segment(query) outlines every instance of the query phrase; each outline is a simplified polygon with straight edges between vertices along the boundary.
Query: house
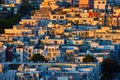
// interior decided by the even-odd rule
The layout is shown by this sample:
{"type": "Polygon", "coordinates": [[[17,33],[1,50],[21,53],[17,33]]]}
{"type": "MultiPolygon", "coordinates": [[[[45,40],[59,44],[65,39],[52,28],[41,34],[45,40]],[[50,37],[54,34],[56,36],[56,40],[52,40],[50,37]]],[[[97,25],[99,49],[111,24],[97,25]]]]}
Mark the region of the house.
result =
{"type": "Polygon", "coordinates": [[[94,0],[94,9],[96,9],[105,10],[106,8],[107,0],[94,0]]]}
{"type": "Polygon", "coordinates": [[[25,60],[24,54],[25,56],[24,50],[24,46],[17,46],[16,49],[16,53],[20,55],[19,58],[19,62],[24,62],[25,60]]]}
{"type": "Polygon", "coordinates": [[[34,52],[34,46],[29,44],[25,46],[24,49],[24,58],[26,62],[30,61],[32,56],[33,56],[34,52]]]}
{"type": "Polygon", "coordinates": [[[53,62],[59,61],[60,54],[59,45],[45,45],[44,48],[44,52],[42,53],[45,58],[50,61],[53,62]]]}
{"type": "Polygon", "coordinates": [[[79,0],[79,7],[81,8],[88,9],[93,8],[94,0],[79,0]]]}

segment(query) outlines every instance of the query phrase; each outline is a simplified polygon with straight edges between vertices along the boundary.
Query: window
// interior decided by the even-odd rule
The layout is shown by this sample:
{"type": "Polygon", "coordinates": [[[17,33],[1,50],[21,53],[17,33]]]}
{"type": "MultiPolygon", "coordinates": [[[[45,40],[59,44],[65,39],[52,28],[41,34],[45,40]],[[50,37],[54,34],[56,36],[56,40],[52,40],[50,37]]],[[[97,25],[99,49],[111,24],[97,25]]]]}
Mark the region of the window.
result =
{"type": "Polygon", "coordinates": [[[105,4],[105,2],[102,2],[102,4],[105,4]]]}
{"type": "Polygon", "coordinates": [[[30,53],[29,56],[30,57],[31,57],[30,53]]]}
{"type": "Polygon", "coordinates": [[[21,52],[20,48],[19,51],[20,52],[21,52]]]}
{"type": "Polygon", "coordinates": [[[55,58],[53,58],[53,61],[55,61],[55,58]]]}
{"type": "Polygon", "coordinates": [[[49,48],[49,51],[51,51],[51,48],[49,48]]]}
{"type": "Polygon", "coordinates": [[[100,37],[101,38],[103,38],[102,34],[100,37]]]}
{"type": "Polygon", "coordinates": [[[2,6],[0,9],[1,10],[3,10],[2,6]]]}
{"type": "Polygon", "coordinates": [[[98,20],[98,16],[97,18],[94,18],[94,21],[97,21],[98,20]]]}
{"type": "Polygon", "coordinates": [[[7,8],[8,11],[12,10],[10,9],[12,8],[7,8]]]}
{"type": "Polygon", "coordinates": [[[98,2],[99,5],[101,2],[98,2]]]}
{"type": "Polygon", "coordinates": [[[83,20],[83,22],[86,22],[86,20],[83,20]]]}
{"type": "Polygon", "coordinates": [[[31,52],[31,49],[29,49],[29,52],[31,52]]]}
{"type": "Polygon", "coordinates": [[[114,43],[117,41],[113,40],[114,43]]]}
{"type": "Polygon", "coordinates": [[[60,15],[60,19],[63,19],[65,17],[61,16],[60,15]]]}
{"type": "Polygon", "coordinates": [[[53,18],[56,18],[56,16],[53,16],[53,18]]]}
{"type": "Polygon", "coordinates": [[[57,44],[57,41],[55,41],[55,44],[57,44]]]}
{"type": "Polygon", "coordinates": [[[106,35],[106,38],[110,38],[110,35],[106,35]]]}
{"type": "Polygon", "coordinates": [[[54,48],[52,48],[52,51],[54,51],[54,48]]]}
{"type": "Polygon", "coordinates": [[[9,1],[7,0],[7,4],[9,1]]]}
{"type": "Polygon", "coordinates": [[[95,36],[98,37],[98,35],[95,36]]]}

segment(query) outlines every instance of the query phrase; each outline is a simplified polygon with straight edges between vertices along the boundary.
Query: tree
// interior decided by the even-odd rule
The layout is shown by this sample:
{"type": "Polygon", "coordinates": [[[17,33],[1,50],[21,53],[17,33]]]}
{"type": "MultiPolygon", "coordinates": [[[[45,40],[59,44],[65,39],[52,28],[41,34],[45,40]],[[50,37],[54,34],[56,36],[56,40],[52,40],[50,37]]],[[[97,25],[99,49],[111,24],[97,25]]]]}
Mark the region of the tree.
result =
{"type": "Polygon", "coordinates": [[[85,56],[85,58],[83,58],[83,62],[87,63],[94,62],[97,60],[92,56],[88,54],[88,55],[85,56]]]}
{"type": "Polygon", "coordinates": [[[113,74],[114,73],[120,72],[120,66],[117,64],[118,63],[113,60],[108,58],[106,59],[104,59],[102,65],[102,73],[103,75],[101,80],[103,80],[107,78],[108,80],[112,80],[113,74]]]}
{"type": "Polygon", "coordinates": [[[103,72],[107,72],[111,73],[116,71],[118,70],[116,70],[118,66],[117,62],[116,62],[113,60],[108,58],[104,60],[102,64],[102,66],[103,72]]]}
{"type": "Polygon", "coordinates": [[[45,57],[40,54],[35,54],[31,57],[31,61],[36,62],[40,61],[41,62],[46,62],[48,61],[44,58],[45,57]]]}
{"type": "Polygon", "coordinates": [[[0,33],[4,33],[4,29],[8,28],[12,28],[12,25],[16,24],[20,19],[21,18],[19,14],[17,14],[7,19],[0,19],[0,33]]]}

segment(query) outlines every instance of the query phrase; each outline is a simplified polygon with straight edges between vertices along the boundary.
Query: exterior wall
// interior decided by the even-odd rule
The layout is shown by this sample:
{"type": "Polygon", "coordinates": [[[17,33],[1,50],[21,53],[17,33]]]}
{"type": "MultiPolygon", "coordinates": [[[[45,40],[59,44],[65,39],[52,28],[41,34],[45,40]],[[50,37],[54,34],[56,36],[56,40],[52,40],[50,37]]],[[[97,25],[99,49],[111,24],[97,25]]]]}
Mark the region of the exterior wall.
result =
{"type": "Polygon", "coordinates": [[[16,48],[16,53],[20,55],[19,60],[20,60],[20,62],[23,62],[25,58],[24,58],[24,52],[23,52],[23,48],[16,48]],[[24,58],[24,59],[23,58],[24,58]]]}

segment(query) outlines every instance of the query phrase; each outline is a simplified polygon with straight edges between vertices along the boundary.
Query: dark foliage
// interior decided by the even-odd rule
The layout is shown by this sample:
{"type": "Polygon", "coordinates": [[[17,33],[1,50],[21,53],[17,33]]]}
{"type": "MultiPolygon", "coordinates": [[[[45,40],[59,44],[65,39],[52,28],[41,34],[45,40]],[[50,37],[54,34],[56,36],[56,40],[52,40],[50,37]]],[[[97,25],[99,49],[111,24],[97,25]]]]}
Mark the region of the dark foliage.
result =
{"type": "Polygon", "coordinates": [[[102,64],[102,68],[103,72],[106,72],[113,73],[118,71],[118,64],[113,60],[109,59],[105,59],[102,64]]]}
{"type": "Polygon", "coordinates": [[[108,80],[112,80],[113,74],[113,73],[117,73],[120,72],[120,66],[117,64],[118,63],[113,60],[108,58],[109,59],[105,59],[102,64],[102,73],[103,75],[101,80],[103,80],[107,79],[108,80]]]}
{"type": "Polygon", "coordinates": [[[88,54],[88,55],[85,56],[85,58],[83,58],[83,62],[87,63],[94,62],[96,61],[94,57],[88,54]]]}
{"type": "Polygon", "coordinates": [[[44,58],[45,57],[39,54],[35,54],[31,57],[31,61],[36,62],[46,62],[48,61],[44,58]]]}
{"type": "Polygon", "coordinates": [[[12,17],[8,19],[0,19],[0,33],[3,33],[4,31],[4,29],[8,28],[12,28],[12,24],[13,25],[19,21],[20,19],[20,15],[17,14],[12,17]]]}

